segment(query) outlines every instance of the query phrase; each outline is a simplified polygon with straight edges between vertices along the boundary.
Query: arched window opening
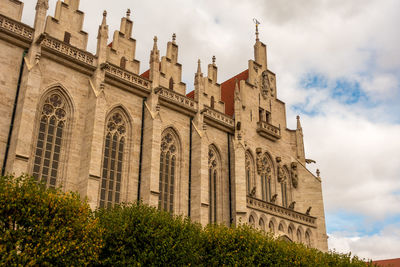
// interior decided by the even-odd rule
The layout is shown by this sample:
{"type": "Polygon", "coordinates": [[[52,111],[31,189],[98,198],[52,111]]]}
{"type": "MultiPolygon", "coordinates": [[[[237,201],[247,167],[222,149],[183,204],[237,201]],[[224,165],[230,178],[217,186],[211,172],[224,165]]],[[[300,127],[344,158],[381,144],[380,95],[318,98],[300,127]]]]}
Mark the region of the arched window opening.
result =
{"type": "Polygon", "coordinates": [[[300,229],[298,229],[297,232],[297,240],[300,244],[302,241],[302,234],[300,229]]]}
{"type": "Polygon", "coordinates": [[[210,106],[213,110],[215,107],[215,101],[214,96],[211,96],[210,106]]]}
{"type": "Polygon", "coordinates": [[[169,89],[173,90],[174,88],[174,81],[172,77],[169,79],[169,89]]]}
{"type": "Polygon", "coordinates": [[[127,124],[120,112],[116,111],[111,115],[107,121],[106,128],[105,142],[103,154],[103,161],[100,194],[100,207],[111,207],[115,204],[120,203],[120,195],[122,178],[123,162],[125,148],[127,135],[127,124]]]}
{"type": "Polygon", "coordinates": [[[126,63],[127,61],[125,57],[122,57],[120,61],[120,68],[125,69],[126,69],[126,63]]]}
{"type": "Polygon", "coordinates": [[[273,221],[270,221],[268,226],[269,230],[271,233],[275,233],[274,225],[273,221]]]}
{"type": "Polygon", "coordinates": [[[311,236],[309,232],[307,231],[305,234],[305,242],[308,247],[311,247],[312,243],[311,245],[311,236]]]}
{"type": "Polygon", "coordinates": [[[282,206],[284,207],[288,207],[288,203],[287,190],[287,186],[286,182],[281,182],[281,186],[282,202],[282,206]]]}
{"type": "Polygon", "coordinates": [[[288,234],[289,238],[293,241],[293,230],[291,226],[289,226],[288,230],[288,234]]]}
{"type": "Polygon", "coordinates": [[[219,160],[216,149],[212,146],[210,146],[209,151],[209,157],[208,161],[209,167],[209,223],[216,223],[217,221],[217,192],[218,188],[217,187],[218,173],[220,166],[219,160]]]}
{"type": "Polygon", "coordinates": [[[259,224],[260,229],[265,231],[265,223],[263,219],[261,218],[260,217],[259,224]]]}
{"type": "Polygon", "coordinates": [[[280,224],[278,228],[279,231],[284,232],[284,228],[282,224],[280,224]]]}
{"type": "Polygon", "coordinates": [[[56,187],[59,174],[60,160],[61,153],[63,146],[63,140],[65,133],[65,131],[68,121],[69,114],[66,100],[62,95],[56,92],[53,92],[46,98],[42,107],[41,108],[41,112],[36,143],[33,170],[33,175],[36,180],[44,182],[49,187],[56,187]]]}
{"type": "Polygon", "coordinates": [[[262,154],[258,152],[257,159],[257,172],[260,176],[261,182],[261,194],[262,200],[270,202],[276,200],[272,200],[272,186],[273,168],[272,163],[268,154],[266,153],[262,154]]]}
{"type": "Polygon", "coordinates": [[[255,221],[253,216],[251,215],[250,215],[249,219],[249,223],[252,227],[253,226],[255,225],[255,221]]]}
{"type": "Polygon", "coordinates": [[[173,134],[169,131],[166,131],[163,135],[161,143],[160,160],[159,193],[159,197],[158,206],[160,210],[168,211],[173,213],[174,209],[175,183],[176,177],[178,150],[177,141],[173,134]]]}

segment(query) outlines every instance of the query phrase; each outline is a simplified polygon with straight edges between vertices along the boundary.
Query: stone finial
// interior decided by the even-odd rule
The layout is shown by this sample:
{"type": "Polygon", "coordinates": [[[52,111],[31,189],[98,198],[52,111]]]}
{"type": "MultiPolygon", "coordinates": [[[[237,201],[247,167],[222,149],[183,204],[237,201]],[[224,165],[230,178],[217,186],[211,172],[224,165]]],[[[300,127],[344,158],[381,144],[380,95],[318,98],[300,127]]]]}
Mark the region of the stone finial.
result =
{"type": "Polygon", "coordinates": [[[36,6],[36,10],[41,9],[43,9],[48,10],[49,8],[48,0],[38,0],[36,6]]]}
{"type": "Polygon", "coordinates": [[[215,54],[212,58],[212,64],[215,65],[216,59],[215,54]]]}
{"type": "Polygon", "coordinates": [[[297,129],[301,129],[300,117],[298,114],[296,118],[297,120],[297,129]]]}
{"type": "Polygon", "coordinates": [[[106,23],[107,12],[105,9],[103,12],[103,16],[102,25],[105,25],[106,23]]]}
{"type": "Polygon", "coordinates": [[[126,14],[126,16],[129,20],[130,19],[131,11],[128,7],[126,14]]]}
{"type": "Polygon", "coordinates": [[[154,36],[153,41],[154,41],[153,46],[153,50],[157,50],[158,49],[157,44],[157,40],[158,40],[157,36],[154,36]]]}
{"type": "Polygon", "coordinates": [[[320,178],[320,170],[318,169],[317,168],[316,173],[318,178],[320,178]]]}
{"type": "Polygon", "coordinates": [[[239,100],[240,98],[239,83],[238,79],[236,79],[235,82],[235,98],[239,100]]]}
{"type": "Polygon", "coordinates": [[[176,41],[176,35],[177,34],[173,33],[172,38],[172,43],[174,43],[175,45],[176,41]]]}
{"type": "Polygon", "coordinates": [[[198,65],[197,70],[197,74],[201,74],[201,62],[199,58],[198,61],[198,65]]]}

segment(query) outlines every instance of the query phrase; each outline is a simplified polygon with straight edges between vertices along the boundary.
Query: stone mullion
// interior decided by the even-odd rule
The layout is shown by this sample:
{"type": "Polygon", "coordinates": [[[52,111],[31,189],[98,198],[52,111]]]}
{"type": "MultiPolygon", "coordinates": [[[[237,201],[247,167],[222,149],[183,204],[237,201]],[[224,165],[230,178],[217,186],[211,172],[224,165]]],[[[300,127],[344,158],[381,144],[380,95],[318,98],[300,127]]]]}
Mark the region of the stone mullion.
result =
{"type": "Polygon", "coordinates": [[[112,135],[110,131],[109,134],[109,144],[108,155],[107,172],[106,180],[105,195],[104,202],[106,206],[108,200],[109,184],[111,168],[112,152],[112,144],[113,140],[112,139],[112,135]]]}
{"type": "MultiPolygon", "coordinates": [[[[51,152],[49,162],[49,181],[51,187],[52,169],[52,164],[54,160],[54,154],[56,138],[57,129],[59,121],[57,119],[55,115],[54,114],[55,120],[53,132],[53,138],[51,146],[51,152]]],[[[57,174],[56,176],[56,184],[53,186],[56,186],[57,182],[57,174]]],[[[60,148],[61,150],[61,145],[60,148]]]]}
{"type": "MultiPolygon", "coordinates": [[[[40,176],[38,179],[40,178],[41,181],[43,181],[43,171],[45,155],[47,141],[48,135],[49,121],[50,119],[47,115],[46,117],[46,121],[44,135],[43,142],[43,146],[41,158],[39,174],[40,176]]],[[[46,180],[46,184],[47,186],[47,182],[46,180]]]]}
{"type": "Polygon", "coordinates": [[[119,150],[120,138],[116,131],[115,135],[117,135],[116,144],[115,158],[114,165],[114,181],[112,191],[112,203],[115,204],[116,189],[118,178],[118,166],[119,150]]]}

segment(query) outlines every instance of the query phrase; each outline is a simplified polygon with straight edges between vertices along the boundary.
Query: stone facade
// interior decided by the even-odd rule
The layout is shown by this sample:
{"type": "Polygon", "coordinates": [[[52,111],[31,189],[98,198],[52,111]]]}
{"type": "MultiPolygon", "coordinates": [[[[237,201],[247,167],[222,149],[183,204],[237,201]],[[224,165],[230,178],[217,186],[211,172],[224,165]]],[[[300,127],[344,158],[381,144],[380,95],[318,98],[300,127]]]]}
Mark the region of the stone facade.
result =
{"type": "Polygon", "coordinates": [[[178,61],[178,46],[174,35],[168,44],[165,56],[160,57],[156,36],[150,54],[149,69],[139,76],[140,62],[135,59],[136,41],[131,37],[133,24],[129,11],[110,41],[105,11],[98,33],[96,56],[86,51],[88,34],[82,31],[84,13],[79,10],[79,0],[58,1],[54,17],[47,16],[48,0],[37,0],[35,23],[33,27],[20,23],[23,3],[17,0],[0,0],[0,46],[1,50],[0,93],[0,160],[3,172],[19,174],[29,173],[51,186],[61,186],[65,190],[77,191],[88,199],[93,208],[141,199],[146,203],[179,214],[186,215],[204,225],[211,222],[230,224],[248,223],[298,242],[327,251],[327,239],[320,177],[309,172],[306,167],[302,128],[297,117],[297,129],[291,130],[286,127],[285,104],[278,99],[275,74],[268,69],[266,46],[257,38],[254,47],[255,59],[249,61],[247,70],[221,84],[217,80],[218,69],[214,57],[207,69],[207,75],[203,74],[200,61],[194,80],[194,91],[186,95],[186,85],[182,81],[182,66],[178,61]]]}

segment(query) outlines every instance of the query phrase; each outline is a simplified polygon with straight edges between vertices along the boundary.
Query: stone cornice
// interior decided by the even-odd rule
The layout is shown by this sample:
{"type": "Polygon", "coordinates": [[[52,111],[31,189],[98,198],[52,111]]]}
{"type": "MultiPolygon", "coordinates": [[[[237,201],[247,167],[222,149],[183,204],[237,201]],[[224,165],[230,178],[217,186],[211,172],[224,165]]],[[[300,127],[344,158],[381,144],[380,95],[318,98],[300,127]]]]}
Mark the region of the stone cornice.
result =
{"type": "Polygon", "coordinates": [[[251,197],[247,196],[247,207],[253,209],[281,218],[297,223],[308,226],[313,228],[317,228],[316,218],[296,211],[279,206],[268,202],[251,197]]]}

